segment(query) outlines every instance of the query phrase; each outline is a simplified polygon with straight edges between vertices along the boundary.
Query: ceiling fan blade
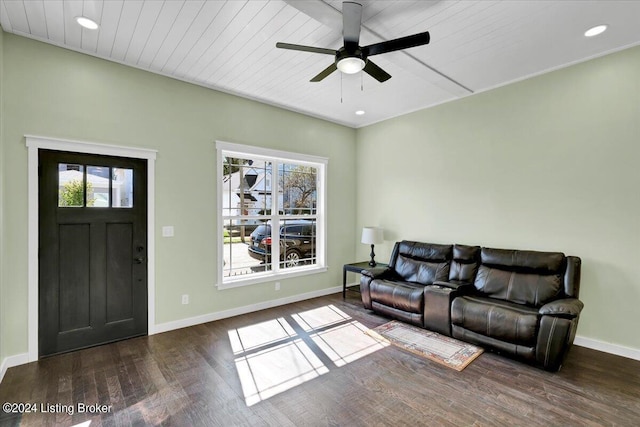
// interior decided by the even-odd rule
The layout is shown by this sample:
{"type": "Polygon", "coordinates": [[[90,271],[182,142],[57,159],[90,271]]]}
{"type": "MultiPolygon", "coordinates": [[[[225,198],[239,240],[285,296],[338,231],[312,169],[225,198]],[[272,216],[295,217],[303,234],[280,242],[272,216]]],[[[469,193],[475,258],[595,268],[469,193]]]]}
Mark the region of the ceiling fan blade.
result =
{"type": "Polygon", "coordinates": [[[314,82],[318,82],[322,80],[328,76],[332,73],[337,70],[337,67],[335,63],[332,63],[332,64],[313,78],[309,81],[314,82]]]}
{"type": "Polygon", "coordinates": [[[309,52],[325,54],[336,55],[336,51],[332,49],[308,46],[293,44],[279,42],[275,44],[277,48],[309,52]]]}
{"type": "Polygon", "coordinates": [[[368,56],[376,55],[408,48],[429,44],[430,38],[429,32],[424,32],[422,33],[416,34],[392,40],[376,43],[362,48],[363,52],[368,56]]]}
{"type": "Polygon", "coordinates": [[[363,70],[371,76],[380,82],[384,82],[391,78],[392,76],[368,59],[367,62],[363,70]]]}
{"type": "Polygon", "coordinates": [[[343,2],[342,8],[343,22],[343,31],[344,45],[347,50],[358,48],[360,38],[362,14],[362,5],[354,2],[343,2]]]}

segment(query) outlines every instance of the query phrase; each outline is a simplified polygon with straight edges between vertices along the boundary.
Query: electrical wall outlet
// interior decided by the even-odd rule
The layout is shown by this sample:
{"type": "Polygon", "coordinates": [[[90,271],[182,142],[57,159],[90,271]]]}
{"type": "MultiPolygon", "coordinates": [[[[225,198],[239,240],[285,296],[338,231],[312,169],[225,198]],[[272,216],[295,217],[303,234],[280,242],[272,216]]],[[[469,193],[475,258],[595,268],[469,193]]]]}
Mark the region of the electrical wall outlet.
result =
{"type": "Polygon", "coordinates": [[[184,305],[189,304],[189,296],[188,294],[184,294],[183,296],[182,294],[182,304],[184,305]]]}
{"type": "Polygon", "coordinates": [[[275,282],[275,291],[279,291],[280,289],[280,282],[275,282]]]}

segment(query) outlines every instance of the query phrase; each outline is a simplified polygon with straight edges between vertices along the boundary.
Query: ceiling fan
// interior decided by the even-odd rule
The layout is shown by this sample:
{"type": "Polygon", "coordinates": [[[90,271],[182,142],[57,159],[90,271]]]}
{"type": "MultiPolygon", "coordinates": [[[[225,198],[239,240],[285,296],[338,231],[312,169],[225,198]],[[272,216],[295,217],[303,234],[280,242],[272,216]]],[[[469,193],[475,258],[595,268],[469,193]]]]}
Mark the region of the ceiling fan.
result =
{"type": "Polygon", "coordinates": [[[391,75],[368,59],[371,56],[428,44],[430,40],[429,31],[373,44],[363,47],[359,46],[362,15],[362,5],[358,3],[345,1],[342,8],[343,22],[343,33],[344,45],[338,50],[278,42],[275,47],[286,49],[333,55],[336,57],[333,63],[309,81],[314,82],[319,82],[337,70],[347,74],[353,74],[362,70],[380,82],[390,79],[391,75]]]}

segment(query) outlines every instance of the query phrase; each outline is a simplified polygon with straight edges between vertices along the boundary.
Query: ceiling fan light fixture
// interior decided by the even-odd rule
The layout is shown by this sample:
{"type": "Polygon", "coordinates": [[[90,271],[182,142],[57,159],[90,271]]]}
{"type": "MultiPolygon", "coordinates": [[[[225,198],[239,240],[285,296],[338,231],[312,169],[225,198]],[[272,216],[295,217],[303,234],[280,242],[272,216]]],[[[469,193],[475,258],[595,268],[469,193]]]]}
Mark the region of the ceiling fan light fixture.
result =
{"type": "Polygon", "coordinates": [[[96,22],[89,18],[82,16],[77,16],[75,19],[78,24],[87,29],[91,30],[95,30],[99,28],[99,26],[96,22]]]}
{"type": "Polygon", "coordinates": [[[601,24],[603,25],[598,25],[593,27],[589,29],[584,33],[585,37],[593,37],[603,33],[607,28],[607,25],[601,24]]]}
{"type": "Polygon", "coordinates": [[[356,115],[361,116],[365,114],[365,111],[363,110],[359,110],[355,111],[355,113],[356,115]]]}
{"type": "Polygon", "coordinates": [[[338,69],[342,72],[346,74],[354,74],[362,70],[365,66],[365,62],[363,59],[356,57],[347,57],[339,60],[336,65],[338,69]]]}

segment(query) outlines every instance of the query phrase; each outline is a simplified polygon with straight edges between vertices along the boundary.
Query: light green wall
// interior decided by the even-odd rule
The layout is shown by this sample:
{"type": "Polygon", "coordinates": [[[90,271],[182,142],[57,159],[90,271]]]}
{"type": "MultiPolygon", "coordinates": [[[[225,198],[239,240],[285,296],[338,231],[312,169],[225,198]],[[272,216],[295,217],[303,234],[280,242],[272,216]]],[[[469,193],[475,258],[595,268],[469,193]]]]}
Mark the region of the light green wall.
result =
{"type": "MultiPolygon", "coordinates": [[[[581,297],[585,305],[577,333],[583,337],[640,349],[640,334],[637,330],[640,295],[640,209],[640,48],[636,47],[522,82],[360,129],[357,135],[358,180],[358,225],[379,225],[388,231],[386,243],[378,247],[380,261],[388,257],[394,241],[404,239],[449,243],[477,244],[483,246],[558,251],[579,256],[583,259],[581,297]]],[[[364,260],[368,249],[359,244],[356,251],[364,260]]]]}
{"type": "Polygon", "coordinates": [[[5,103],[3,148],[5,156],[4,177],[9,178],[5,191],[7,229],[4,242],[4,280],[5,315],[2,331],[6,355],[25,353],[27,349],[27,151],[23,135],[28,134],[158,149],[156,168],[156,323],[163,323],[341,285],[341,266],[345,260],[352,261],[355,250],[355,130],[262,104],[163,77],[12,35],[4,34],[5,72],[3,78],[5,103]],[[214,243],[216,216],[214,143],[216,139],[328,157],[328,272],[282,281],[282,289],[276,292],[272,283],[220,291],[215,288],[217,250],[214,243]],[[175,226],[175,238],[162,238],[160,231],[163,225],[175,226]],[[190,305],[180,305],[181,294],[190,294],[190,305]]]}

